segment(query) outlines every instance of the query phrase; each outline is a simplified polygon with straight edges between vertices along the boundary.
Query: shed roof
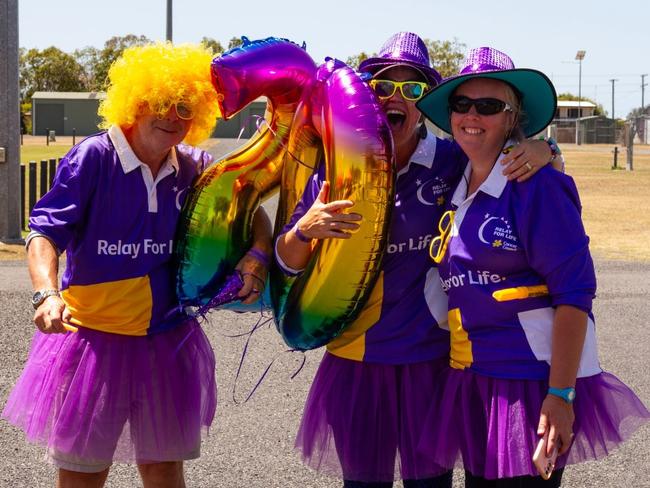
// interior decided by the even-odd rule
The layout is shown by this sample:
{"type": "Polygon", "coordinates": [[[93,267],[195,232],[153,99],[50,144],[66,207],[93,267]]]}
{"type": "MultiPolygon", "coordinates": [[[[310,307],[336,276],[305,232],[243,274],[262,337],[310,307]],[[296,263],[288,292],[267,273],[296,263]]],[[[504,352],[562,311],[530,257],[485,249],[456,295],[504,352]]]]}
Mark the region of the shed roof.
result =
{"type": "Polygon", "coordinates": [[[106,98],[106,92],[49,92],[37,91],[32,95],[32,99],[47,99],[70,100],[88,99],[93,100],[97,99],[102,100],[106,98]]]}
{"type": "Polygon", "coordinates": [[[584,108],[597,107],[594,103],[582,100],[583,101],[571,100],[558,100],[557,104],[559,108],[560,107],[565,107],[577,108],[579,107],[584,108]]]}

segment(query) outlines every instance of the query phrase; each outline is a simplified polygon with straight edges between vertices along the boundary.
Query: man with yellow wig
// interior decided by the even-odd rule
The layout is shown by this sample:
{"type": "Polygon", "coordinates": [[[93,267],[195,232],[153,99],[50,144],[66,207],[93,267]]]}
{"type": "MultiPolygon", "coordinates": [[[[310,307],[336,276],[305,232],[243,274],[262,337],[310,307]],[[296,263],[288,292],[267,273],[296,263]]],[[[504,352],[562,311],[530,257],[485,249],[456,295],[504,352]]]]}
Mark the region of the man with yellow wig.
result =
{"type": "MultiPolygon", "coordinates": [[[[158,44],[128,49],[110,70],[108,96],[99,108],[106,131],[87,137],[61,160],[52,189],[37,204],[30,218],[31,232],[27,239],[29,268],[33,284],[36,332],[27,364],[8,401],[2,416],[25,431],[28,440],[45,445],[58,471],[58,487],[103,487],[112,462],[137,462],[145,487],[184,487],[183,460],[199,457],[201,434],[213,421],[216,405],[215,361],[211,346],[197,322],[177,306],[171,247],[182,204],[194,179],[212,162],[210,154],[182,143],[197,144],[210,135],[218,113],[216,94],[210,81],[211,52],[201,46],[158,44]],[[67,265],[58,286],[58,254],[66,251],[67,265]]],[[[270,221],[261,209],[253,220],[254,250],[238,264],[245,282],[239,296],[247,303],[257,298],[254,279],[265,280],[267,268],[258,258],[270,255],[270,221]]]]}

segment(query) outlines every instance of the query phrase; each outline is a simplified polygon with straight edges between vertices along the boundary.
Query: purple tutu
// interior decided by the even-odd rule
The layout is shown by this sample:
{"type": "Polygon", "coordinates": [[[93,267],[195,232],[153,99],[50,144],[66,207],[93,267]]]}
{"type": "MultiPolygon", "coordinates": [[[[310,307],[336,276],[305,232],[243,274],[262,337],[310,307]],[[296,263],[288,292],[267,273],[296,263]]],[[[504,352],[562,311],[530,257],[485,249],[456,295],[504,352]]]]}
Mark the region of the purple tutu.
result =
{"type": "MultiPolygon", "coordinates": [[[[538,474],[532,462],[532,456],[539,439],[536,433],[542,403],[547,394],[549,384],[545,381],[498,379],[476,374],[470,371],[449,368],[442,373],[438,395],[445,400],[433,405],[425,424],[419,449],[421,454],[450,469],[462,458],[462,466],[474,475],[489,479],[504,478],[538,474]]],[[[557,459],[557,468],[603,457],[628,438],[650,418],[650,413],[633,392],[614,375],[604,372],[599,374],[577,380],[574,406],[575,420],[573,428],[575,438],[569,451],[557,459]]]]}
{"type": "Polygon", "coordinates": [[[322,472],[351,480],[368,482],[391,481],[397,478],[410,479],[423,479],[440,475],[447,470],[429,462],[415,451],[440,373],[445,368],[449,360],[443,359],[404,365],[390,365],[367,363],[345,359],[326,353],[312,384],[295,444],[307,465],[322,472]]]}
{"type": "Polygon", "coordinates": [[[27,440],[46,446],[55,462],[66,460],[60,467],[66,467],[69,462],[83,467],[108,465],[113,461],[145,463],[191,459],[199,456],[202,428],[209,427],[214,417],[216,404],[215,360],[209,341],[197,323],[191,320],[172,330],[148,336],[129,336],[113,334],[82,328],[76,333],[46,335],[39,332],[35,334],[27,363],[5,406],[2,416],[26,433],[27,440]]]}

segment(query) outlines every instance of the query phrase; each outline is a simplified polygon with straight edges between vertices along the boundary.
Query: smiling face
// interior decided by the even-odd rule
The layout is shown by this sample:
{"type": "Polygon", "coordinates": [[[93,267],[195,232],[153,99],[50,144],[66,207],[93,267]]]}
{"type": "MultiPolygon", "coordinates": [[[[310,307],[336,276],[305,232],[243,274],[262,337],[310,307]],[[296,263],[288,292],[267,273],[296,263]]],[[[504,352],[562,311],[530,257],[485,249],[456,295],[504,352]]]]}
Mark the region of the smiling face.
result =
{"type": "MultiPolygon", "coordinates": [[[[472,155],[477,153],[492,154],[501,150],[511,130],[516,117],[512,111],[505,111],[490,115],[481,115],[476,111],[476,107],[472,106],[468,112],[464,114],[451,111],[450,119],[451,127],[454,138],[471,159],[472,155]]],[[[497,80],[485,78],[474,78],[460,85],[453,94],[457,96],[464,96],[472,99],[483,98],[493,98],[510,103],[513,97],[512,90],[506,83],[497,80]]]]}
{"type": "MultiPolygon", "coordinates": [[[[411,152],[415,150],[419,137],[419,125],[424,122],[421,113],[416,109],[414,101],[405,100],[402,96],[401,92],[398,88],[390,98],[380,99],[380,103],[388,119],[396,148],[399,153],[400,148],[413,146],[411,152]]],[[[423,77],[421,73],[414,69],[404,66],[396,66],[375,74],[374,78],[396,81],[426,81],[423,77]]]]}
{"type": "Polygon", "coordinates": [[[140,160],[147,164],[157,164],[163,161],[172,147],[182,142],[192,126],[192,120],[180,119],[173,105],[168,112],[161,118],[157,115],[146,112],[138,117],[134,125],[124,132],[133,150],[140,160]]]}

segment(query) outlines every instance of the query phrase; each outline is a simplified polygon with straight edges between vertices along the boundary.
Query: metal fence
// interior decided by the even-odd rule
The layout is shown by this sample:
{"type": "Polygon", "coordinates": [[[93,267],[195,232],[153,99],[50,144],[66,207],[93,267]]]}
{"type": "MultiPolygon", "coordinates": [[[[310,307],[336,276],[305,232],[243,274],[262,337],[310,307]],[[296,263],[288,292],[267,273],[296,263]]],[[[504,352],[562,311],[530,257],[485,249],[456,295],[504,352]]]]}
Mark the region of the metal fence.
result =
{"type": "Polygon", "coordinates": [[[28,230],[28,218],[37,201],[48,192],[52,185],[58,164],[62,158],[57,159],[41,160],[40,162],[32,161],[20,165],[20,180],[21,208],[20,221],[22,230],[28,230]]]}

